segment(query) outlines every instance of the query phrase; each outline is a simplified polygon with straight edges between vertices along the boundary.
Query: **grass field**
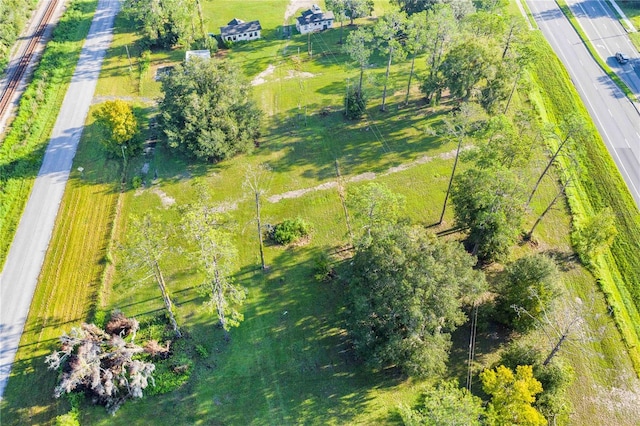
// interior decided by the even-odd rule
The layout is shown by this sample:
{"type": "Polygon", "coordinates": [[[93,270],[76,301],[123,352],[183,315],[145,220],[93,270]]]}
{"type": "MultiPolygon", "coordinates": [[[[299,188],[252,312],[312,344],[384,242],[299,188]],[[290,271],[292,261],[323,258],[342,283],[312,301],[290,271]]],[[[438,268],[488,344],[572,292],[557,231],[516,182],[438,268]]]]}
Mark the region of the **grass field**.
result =
{"type": "MultiPolygon", "coordinates": [[[[206,356],[193,355],[194,365],[190,381],[176,391],[127,403],[113,418],[100,407],[83,404],[80,423],[112,425],[191,424],[395,424],[399,419],[395,410],[400,403],[413,404],[423,383],[409,380],[390,371],[370,371],[359,364],[349,349],[344,328],[343,288],[339,280],[322,284],[313,279],[314,257],[327,250],[339,266],[349,239],[337,190],[329,185],[337,180],[336,160],[345,186],[356,186],[372,178],[405,195],[411,220],[430,226],[438,218],[453,160],[441,157],[455,148],[451,141],[427,135],[426,127],[438,128],[447,106],[435,110],[422,105],[416,92],[408,108],[398,108],[406,86],[407,65],[395,65],[388,114],[379,113],[379,79],[384,61],[379,57],[375,68],[368,69],[366,87],[371,95],[367,121],[345,122],[339,109],[347,80],[353,80],[358,72],[347,64],[337,45],[338,30],[312,36],[315,56],[307,58],[307,36],[281,40],[275,37],[287,2],[273,0],[265,10],[266,41],[236,46],[223,54],[240,63],[250,80],[273,64],[273,72],[253,90],[260,105],[267,113],[263,140],[257,152],[213,165],[192,165],[159,146],[152,158],[133,158],[128,168],[128,181],[147,161],[160,179],[150,188],[118,193],[121,161],[104,159],[89,121],[73,167],[84,166],[84,175],[73,172],[30,317],[2,408],[3,424],[44,424],[69,408],[51,397],[56,375],[45,370],[43,356],[55,346],[55,337],[79,322],[91,318],[92,311],[118,308],[142,321],[162,313],[162,301],[153,282],[131,283],[118,271],[118,243],[123,241],[129,216],[151,210],[171,224],[179,218],[171,203],[184,204],[194,197],[193,177],[208,182],[216,201],[225,204],[236,225],[235,240],[240,256],[234,279],[250,291],[243,312],[246,320],[232,332],[231,344],[225,343],[213,317],[201,308],[201,298],[196,288],[202,278],[184,255],[174,254],[164,269],[177,309],[177,319],[187,334],[185,341],[190,354],[198,344],[206,349],[206,356]],[[268,273],[260,272],[252,202],[242,188],[244,167],[249,164],[268,164],[273,172],[263,211],[263,221],[273,223],[300,215],[314,227],[310,244],[294,247],[266,246],[268,273]],[[328,187],[277,201],[267,201],[272,196],[323,185],[328,187]]],[[[536,231],[536,245],[523,244],[514,249],[514,258],[534,250],[557,255],[562,269],[562,283],[567,289],[565,305],[580,297],[589,308],[587,339],[579,340],[561,352],[579,376],[569,391],[574,408],[571,424],[634,424],[629,412],[613,407],[614,389],[631,390],[638,383],[626,351],[592,275],[571,258],[569,209],[564,203],[552,211],[536,231]]],[[[123,29],[118,30],[96,96],[132,97],[146,104],[160,91],[151,70],[181,57],[181,52],[152,55],[150,72],[141,76],[134,56],[131,73],[124,45],[133,45],[134,37],[123,29]]],[[[489,327],[478,338],[477,369],[494,362],[505,337],[489,327]]],[[[455,335],[450,368],[453,377],[464,378],[468,332],[464,327],[455,335]]],[[[529,226],[555,194],[556,182],[546,178],[526,220],[529,226]]],[[[212,24],[221,25],[240,14],[247,2],[225,2],[224,13],[207,12],[212,24]]],[[[535,90],[543,86],[536,82],[531,93],[521,93],[515,100],[517,108],[529,108],[528,98],[542,107],[556,102],[535,90]]],[[[540,152],[531,165],[531,182],[545,164],[540,152]]],[[[440,231],[453,225],[451,208],[440,231]]],[[[563,94],[573,89],[564,86],[554,88],[563,94]]],[[[563,73],[558,84],[567,85],[569,80],[563,73]]]]}

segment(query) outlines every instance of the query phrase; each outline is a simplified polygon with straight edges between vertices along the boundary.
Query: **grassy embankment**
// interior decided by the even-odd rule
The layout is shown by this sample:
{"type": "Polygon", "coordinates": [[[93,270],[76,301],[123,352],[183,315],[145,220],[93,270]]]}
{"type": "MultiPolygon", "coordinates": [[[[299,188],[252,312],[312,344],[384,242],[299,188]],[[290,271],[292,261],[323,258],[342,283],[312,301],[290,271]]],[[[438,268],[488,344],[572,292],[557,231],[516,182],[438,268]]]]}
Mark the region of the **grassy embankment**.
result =
{"type": "MultiPolygon", "coordinates": [[[[201,343],[210,355],[197,360],[191,381],[176,392],[127,404],[114,418],[106,415],[101,407],[83,409],[83,422],[94,424],[174,424],[177,418],[186,424],[198,422],[249,423],[387,423],[395,419],[390,412],[401,402],[412,402],[420,384],[380,372],[372,374],[355,363],[345,345],[339,283],[319,284],[312,279],[314,254],[329,247],[336,251],[346,243],[344,220],[336,190],[311,192],[297,198],[265,203],[264,219],[271,223],[299,214],[313,224],[314,232],[310,245],[290,248],[267,247],[268,275],[256,271],[258,261],[251,204],[240,189],[244,164],[268,163],[274,170],[268,196],[335,181],[335,159],[346,179],[375,171],[377,179],[406,196],[412,219],[429,225],[437,218],[446,186],[451,160],[439,160],[436,156],[454,148],[449,142],[423,136],[424,125],[438,126],[439,115],[417,103],[405,109],[395,108],[403,98],[405,76],[401,72],[393,84],[390,113],[378,113],[379,93],[373,92],[368,122],[345,123],[337,111],[325,116],[318,114],[324,106],[339,111],[346,78],[354,79],[356,72],[347,65],[336,44],[337,30],[313,38],[315,59],[294,60],[291,53],[306,52],[306,37],[295,37],[289,42],[273,38],[235,48],[227,56],[240,63],[251,78],[273,63],[275,71],[254,91],[262,108],[269,112],[262,148],[255,153],[211,166],[191,166],[160,148],[151,161],[151,170],[158,169],[159,184],[143,191],[126,191],[116,236],[119,241],[127,216],[133,212],[152,211],[171,221],[176,213],[166,205],[172,200],[182,205],[194,196],[190,177],[199,176],[214,187],[216,200],[226,202],[237,225],[237,242],[241,257],[235,279],[250,290],[244,310],[246,321],[232,333],[232,343],[224,346],[209,314],[199,310],[200,300],[194,287],[201,281],[186,259],[176,256],[166,268],[178,310],[178,319],[190,335],[189,344],[201,343]],[[426,154],[436,159],[383,176],[392,167],[401,166],[426,154]]],[[[55,414],[50,395],[55,375],[45,372],[40,354],[54,346],[54,341],[37,340],[21,348],[22,359],[34,357],[11,383],[7,395],[17,395],[2,407],[14,422],[27,419],[30,411],[40,410],[43,420],[55,414]],[[42,382],[37,402],[19,399],[42,382]]],[[[68,191],[69,205],[89,210],[98,207],[113,214],[119,163],[89,158],[98,154],[91,132],[85,133],[76,163],[86,168],[84,178],[74,174],[68,191]],[[94,186],[98,181],[108,183],[102,190],[79,192],[85,185],[94,186]]],[[[142,319],[158,314],[163,306],[153,283],[127,284],[116,272],[110,292],[103,294],[107,309],[115,306],[142,319]]],[[[158,88],[147,75],[145,84],[137,83],[135,74],[129,74],[124,44],[129,36],[124,31],[117,36],[105,68],[131,81],[128,93],[119,92],[123,86],[108,78],[102,79],[98,95],[132,96],[143,87],[142,97],[158,88]]],[[[540,250],[569,251],[569,219],[564,209],[551,212],[536,234],[540,250]]],[[[83,252],[97,260],[104,257],[110,230],[109,217],[104,217],[91,238],[74,233],[53,243],[52,252],[87,241],[83,252]]],[[[94,284],[77,301],[80,310],[61,312],[55,336],[89,315],[96,280],[83,279],[94,284]]],[[[607,338],[602,364],[628,371],[624,361],[616,362],[621,352],[618,340],[607,338]]],[[[36,324],[35,311],[43,318],[54,316],[45,310],[46,300],[59,300],[46,285],[39,285],[39,301],[28,324],[36,324]]],[[[593,282],[580,266],[563,275],[564,281],[582,289],[594,288],[593,282]]],[[[62,264],[48,260],[59,275],[58,286],[64,287],[76,271],[71,257],[62,264]]],[[[554,184],[546,181],[533,210],[541,211],[557,189],[554,184]]],[[[481,339],[480,360],[490,361],[497,343],[481,339]]],[[[282,15],[286,1],[270,4],[273,23],[282,15]]],[[[220,25],[240,14],[243,1],[228,10],[220,25]]],[[[367,73],[381,75],[384,61],[367,73]]],[[[143,158],[131,163],[131,171],[140,169],[143,158]]],[[[153,57],[151,70],[167,58],[153,57]]],[[[575,398],[586,401],[585,393],[575,392],[575,398]]],[[[590,368],[578,369],[589,380],[590,368]]],[[[60,222],[55,234],[62,234],[64,223],[60,222]]],[[[607,311],[596,302],[595,312],[607,311]]],[[[606,385],[607,376],[594,381],[606,385]]],[[[522,245],[517,254],[531,250],[522,245]]],[[[376,84],[369,80],[368,87],[373,91],[376,84]]],[[[464,353],[452,362],[467,359],[464,353]]],[[[52,281],[43,274],[42,282],[52,281]]]]}
{"type": "MultiPolygon", "coordinates": [[[[640,30],[640,6],[640,2],[634,1],[618,1],[617,4],[631,21],[634,25],[637,30],[640,30]]],[[[630,38],[636,47],[637,50],[640,51],[640,31],[639,32],[629,33],[630,38]]]]}
{"type": "MultiPolygon", "coordinates": [[[[609,253],[599,258],[594,272],[610,306],[635,367],[636,373],[640,374],[640,318],[638,311],[640,303],[640,261],[640,214],[623,180],[613,162],[594,126],[589,119],[592,131],[590,137],[584,139],[578,145],[578,157],[581,167],[581,179],[568,191],[571,210],[576,220],[592,216],[605,207],[610,207],[616,214],[616,225],[618,235],[609,253]]],[[[569,90],[568,77],[565,71],[561,71],[559,66],[550,66],[558,61],[550,52],[538,52],[545,58],[536,69],[537,81],[543,95],[542,107],[550,121],[556,122],[565,115],[578,111],[587,119],[588,114],[575,90],[569,90]]],[[[562,165],[568,171],[571,166],[567,162],[562,165]]]]}
{"type": "Polygon", "coordinates": [[[5,68],[9,61],[9,57],[12,47],[16,41],[21,32],[25,30],[26,25],[34,9],[38,2],[37,0],[5,0],[0,5],[0,22],[2,22],[2,31],[0,31],[0,75],[4,74],[5,68]]]}
{"type": "Polygon", "coordinates": [[[88,32],[94,10],[97,4],[96,0],[76,0],[70,4],[54,31],[53,38],[48,44],[32,81],[22,97],[16,117],[7,131],[0,147],[0,269],[5,262],[8,249],[41,163],[42,157],[61,104],[63,100],[83,43],[88,32]]]}

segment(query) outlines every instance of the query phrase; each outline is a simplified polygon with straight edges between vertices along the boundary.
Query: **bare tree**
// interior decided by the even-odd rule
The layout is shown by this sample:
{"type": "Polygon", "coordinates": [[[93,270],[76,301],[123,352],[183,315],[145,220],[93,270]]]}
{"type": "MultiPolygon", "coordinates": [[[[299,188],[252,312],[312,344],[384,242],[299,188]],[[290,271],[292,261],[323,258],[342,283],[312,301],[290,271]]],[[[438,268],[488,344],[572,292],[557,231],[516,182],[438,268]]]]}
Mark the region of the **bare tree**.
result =
{"type": "Polygon", "coordinates": [[[457,166],[462,145],[473,125],[478,109],[477,107],[468,103],[464,103],[458,112],[445,119],[445,123],[448,137],[457,140],[457,146],[455,158],[446,193],[440,218],[439,217],[438,225],[440,225],[443,221],[446,210],[446,208],[457,166]]]}
{"type": "MultiPolygon", "coordinates": [[[[576,342],[584,342],[590,340],[586,335],[586,315],[590,315],[593,310],[585,305],[581,298],[576,297],[574,303],[569,303],[563,307],[558,307],[552,310],[546,309],[543,305],[541,315],[535,317],[524,308],[516,305],[511,306],[518,314],[531,317],[546,337],[549,343],[549,352],[542,365],[547,366],[566,344],[576,344],[576,342]]],[[[532,291],[531,297],[537,297],[536,293],[532,291]]]]}
{"type": "Polygon", "coordinates": [[[256,212],[256,219],[260,253],[261,263],[262,270],[268,269],[265,262],[263,236],[261,218],[261,199],[266,192],[271,179],[270,169],[265,165],[254,166],[250,165],[245,168],[245,179],[242,186],[250,193],[254,201],[256,212]]]}
{"type": "Polygon", "coordinates": [[[524,240],[530,240],[532,237],[534,231],[538,225],[546,215],[553,207],[560,198],[561,196],[565,194],[567,188],[570,184],[573,178],[571,177],[566,179],[566,180],[550,203],[548,205],[544,211],[540,214],[530,230],[524,237],[524,240]]]}
{"type": "Polygon", "coordinates": [[[527,201],[526,206],[528,207],[542,180],[556,160],[566,145],[571,141],[584,136],[587,132],[586,124],[583,118],[577,114],[571,114],[564,119],[560,124],[560,135],[553,131],[550,136],[557,138],[559,142],[556,148],[543,171],[539,177],[527,201]]]}
{"type": "Polygon", "coordinates": [[[160,264],[169,249],[167,241],[169,237],[169,228],[155,220],[148,213],[141,217],[133,217],[130,224],[130,230],[123,258],[126,269],[142,271],[147,275],[143,279],[153,278],[160,289],[167,314],[176,337],[182,337],[173,310],[173,305],[160,264]]]}
{"type": "Polygon", "coordinates": [[[201,186],[199,190],[199,201],[187,208],[183,216],[183,222],[186,234],[196,245],[197,249],[193,256],[194,260],[199,264],[205,276],[205,281],[202,287],[208,296],[208,305],[215,310],[225,334],[225,339],[229,340],[229,329],[234,326],[238,326],[244,317],[236,308],[242,304],[246,296],[244,289],[234,285],[230,277],[231,269],[237,258],[237,249],[232,245],[231,236],[227,225],[228,220],[218,207],[214,206],[205,188],[201,186]]]}

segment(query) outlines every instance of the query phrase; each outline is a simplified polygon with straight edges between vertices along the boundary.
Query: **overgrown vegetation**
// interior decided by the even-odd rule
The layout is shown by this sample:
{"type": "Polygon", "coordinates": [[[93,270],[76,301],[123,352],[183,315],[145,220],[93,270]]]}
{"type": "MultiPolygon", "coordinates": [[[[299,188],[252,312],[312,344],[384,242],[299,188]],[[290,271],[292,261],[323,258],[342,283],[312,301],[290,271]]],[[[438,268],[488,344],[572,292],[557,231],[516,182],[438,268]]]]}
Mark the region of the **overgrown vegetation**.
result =
{"type": "MultiPolygon", "coordinates": [[[[461,158],[459,178],[468,170],[514,169],[527,189],[532,188],[541,170],[528,170],[530,158],[544,165],[549,161],[535,149],[536,120],[514,120],[511,128],[484,118],[464,132],[442,120],[458,107],[443,89],[440,107],[426,108],[413,87],[408,106],[395,108],[406,100],[406,72],[411,64],[396,61],[390,71],[386,114],[379,114],[378,80],[384,77],[388,57],[372,56],[362,83],[374,100],[360,122],[345,121],[338,109],[345,92],[344,79],[358,80],[360,68],[342,69],[348,58],[336,44],[340,36],[338,31],[313,34],[314,54],[294,62],[296,47],[305,47],[307,36],[278,41],[276,30],[264,32],[265,40],[235,46],[224,54],[251,78],[273,65],[273,73],[254,85],[254,97],[267,115],[261,146],[251,155],[242,155],[214,164],[193,163],[157,144],[154,156],[132,159],[130,167],[137,172],[146,163],[159,171],[155,185],[124,193],[113,236],[125,243],[133,212],[151,212],[166,227],[182,230],[184,208],[201,199],[191,182],[196,177],[215,190],[204,212],[215,218],[223,211],[239,226],[230,238],[238,250],[237,266],[229,269],[229,277],[249,292],[239,311],[245,318],[228,343],[218,318],[199,308],[212,292],[199,292],[200,284],[214,282],[191,254],[177,249],[164,260],[163,273],[175,304],[175,317],[186,337],[176,340],[163,322],[164,335],[156,333],[154,353],[173,352],[174,357],[162,368],[163,359],[157,362],[156,379],[163,393],[133,405],[124,405],[114,418],[82,405],[83,422],[95,424],[129,424],[134,417],[162,424],[179,418],[186,423],[211,420],[232,423],[396,423],[399,403],[418,423],[434,404],[443,416],[466,413],[476,420],[481,410],[479,400],[458,388],[466,369],[469,388],[482,368],[500,368],[508,385],[521,378],[529,393],[522,400],[549,419],[567,420],[559,410],[569,396],[580,403],[592,389],[575,396],[559,392],[553,403],[543,403],[548,393],[565,385],[564,372],[550,371],[566,359],[577,365],[593,359],[609,367],[605,370],[582,368],[580,385],[609,377],[613,368],[628,373],[615,337],[596,343],[601,357],[575,356],[565,348],[533,357],[501,357],[500,343],[516,336],[493,323],[490,300],[503,293],[497,282],[502,264],[488,268],[491,292],[481,297],[476,356],[468,363],[468,324],[451,335],[451,357],[443,350],[417,352],[435,356],[427,362],[405,363],[412,349],[423,348],[428,336],[416,333],[379,351],[379,363],[362,365],[353,350],[355,333],[347,334],[352,312],[344,310],[346,293],[357,289],[350,262],[380,262],[384,277],[362,279],[363,288],[375,280],[407,283],[404,294],[411,294],[409,283],[421,283],[452,271],[438,269],[439,261],[416,261],[432,240],[446,248],[461,246],[453,240],[464,240],[467,231],[448,227],[455,221],[451,209],[436,230],[447,236],[422,238],[423,231],[401,233],[407,221],[430,226],[440,215],[457,144],[479,146],[477,151],[461,158]],[[275,224],[294,213],[314,225],[313,242],[287,250],[266,246],[258,256],[255,217],[275,224]],[[407,377],[413,366],[435,365],[456,383],[448,386],[407,377]],[[269,178],[250,194],[242,186],[248,171],[267,164],[269,178]],[[355,252],[367,253],[367,247],[397,240],[408,250],[376,250],[379,256],[353,255],[351,241],[362,241],[355,252]],[[530,157],[509,155],[510,138],[522,143],[530,157]],[[516,374],[523,365],[532,365],[531,374],[516,374]],[[395,228],[394,238],[378,237],[395,228]],[[361,180],[375,180],[374,185],[356,183],[361,180]],[[425,386],[424,399],[415,402],[425,386]],[[516,372],[512,381],[506,371],[516,372]]],[[[551,211],[536,230],[531,244],[509,245],[503,255],[508,262],[542,250],[555,257],[560,267],[558,285],[592,288],[594,280],[570,257],[568,217],[563,209],[551,211]]],[[[100,292],[106,307],[122,307],[128,314],[153,319],[163,307],[155,283],[139,283],[123,274],[123,257],[105,255],[113,265],[100,292]]],[[[8,406],[11,420],[29,418],[15,397],[35,376],[42,377],[36,359],[32,372],[12,378],[8,406]]],[[[541,183],[523,219],[532,223],[541,205],[556,194],[557,184],[547,177],[541,183]]],[[[457,324],[474,317],[474,309],[460,310],[461,295],[441,294],[444,284],[422,301],[447,296],[457,324]]],[[[523,83],[507,112],[530,109],[529,99],[539,100],[535,82],[523,83]]],[[[507,406],[516,399],[497,395],[490,415],[498,422],[514,412],[507,406]]],[[[444,319],[427,316],[429,331],[447,332],[453,329],[444,319]]],[[[580,405],[571,418],[579,424],[595,417],[580,405]]],[[[433,309],[420,310],[409,299],[408,322],[433,309]]],[[[217,19],[223,23],[241,11],[228,5],[217,19]]],[[[44,294],[33,317],[50,317],[44,294]]],[[[167,244],[177,248],[184,237],[180,232],[168,234],[167,244]]],[[[265,22],[281,23],[285,1],[278,3],[278,20],[268,13],[265,22]]],[[[152,53],[151,70],[169,57],[152,53]]],[[[419,55],[417,75],[425,75],[424,60],[419,55]]],[[[541,347],[539,330],[527,336],[541,347]]],[[[58,314],[61,322],[78,320],[82,314],[72,317],[58,314]]],[[[20,360],[29,355],[34,346],[23,346],[20,360]]],[[[597,304],[596,312],[606,320],[606,309],[597,304]]],[[[480,273],[471,269],[472,259],[466,269],[480,281],[480,273]]],[[[611,414],[611,418],[625,422],[623,412],[611,414]]],[[[523,280],[522,287],[536,287],[537,283],[523,280]]],[[[395,297],[378,300],[386,307],[395,297]]],[[[37,335],[29,340],[46,347],[37,335]]],[[[83,139],[83,149],[90,147],[90,137],[83,139]]],[[[216,218],[213,230],[222,230],[216,218]]],[[[49,405],[45,396],[37,404],[49,405]]],[[[38,418],[51,418],[51,410],[38,418]]],[[[119,60],[126,65],[124,49],[119,60]]],[[[553,166],[547,176],[557,176],[553,166]]]]}
{"type": "Polygon", "coordinates": [[[38,2],[37,0],[7,0],[0,3],[0,22],[2,22],[2,26],[0,26],[0,75],[4,73],[5,68],[8,64],[10,51],[17,39],[19,34],[26,29],[26,24],[30,16],[38,2]]]}

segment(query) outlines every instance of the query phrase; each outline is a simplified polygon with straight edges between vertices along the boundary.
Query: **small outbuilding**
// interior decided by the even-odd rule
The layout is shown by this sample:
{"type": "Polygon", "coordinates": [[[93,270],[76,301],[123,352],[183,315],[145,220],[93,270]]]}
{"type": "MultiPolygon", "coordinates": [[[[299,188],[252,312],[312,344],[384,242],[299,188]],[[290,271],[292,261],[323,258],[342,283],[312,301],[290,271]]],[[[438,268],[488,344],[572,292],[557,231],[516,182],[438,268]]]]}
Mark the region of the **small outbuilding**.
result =
{"type": "Polygon", "coordinates": [[[239,19],[235,18],[226,25],[227,26],[220,27],[221,31],[221,37],[223,41],[240,41],[260,39],[261,37],[261,26],[259,21],[257,20],[249,22],[245,22],[239,19]]]}
{"type": "Polygon", "coordinates": [[[334,20],[335,20],[334,13],[330,11],[326,12],[323,12],[318,5],[314,4],[311,8],[303,12],[300,17],[297,18],[296,25],[296,29],[302,34],[308,34],[306,33],[321,31],[332,27],[334,20]]]}
{"type": "Polygon", "coordinates": [[[186,51],[185,60],[185,62],[189,62],[190,59],[194,57],[198,57],[204,59],[209,59],[211,58],[211,54],[209,50],[189,50],[191,51],[186,51]]]}

